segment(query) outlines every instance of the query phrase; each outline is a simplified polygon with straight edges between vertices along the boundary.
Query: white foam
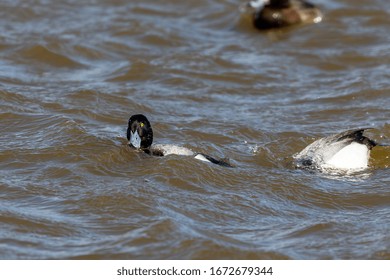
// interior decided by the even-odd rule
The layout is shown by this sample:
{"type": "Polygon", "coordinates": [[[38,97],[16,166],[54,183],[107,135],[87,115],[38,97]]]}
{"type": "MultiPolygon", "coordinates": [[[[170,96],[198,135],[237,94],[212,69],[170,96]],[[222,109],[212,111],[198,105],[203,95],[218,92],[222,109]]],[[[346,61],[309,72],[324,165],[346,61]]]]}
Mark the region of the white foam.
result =
{"type": "Polygon", "coordinates": [[[354,142],[349,145],[345,147],[338,152],[331,158],[327,161],[323,167],[327,168],[348,169],[360,169],[367,168],[368,166],[369,154],[370,152],[366,145],[354,142]]]}
{"type": "Polygon", "coordinates": [[[253,0],[248,3],[248,7],[249,6],[253,8],[258,9],[269,3],[269,0],[253,0]]]}
{"type": "Polygon", "coordinates": [[[315,23],[318,23],[322,21],[322,16],[317,16],[317,17],[313,19],[314,24],[315,23]]]}

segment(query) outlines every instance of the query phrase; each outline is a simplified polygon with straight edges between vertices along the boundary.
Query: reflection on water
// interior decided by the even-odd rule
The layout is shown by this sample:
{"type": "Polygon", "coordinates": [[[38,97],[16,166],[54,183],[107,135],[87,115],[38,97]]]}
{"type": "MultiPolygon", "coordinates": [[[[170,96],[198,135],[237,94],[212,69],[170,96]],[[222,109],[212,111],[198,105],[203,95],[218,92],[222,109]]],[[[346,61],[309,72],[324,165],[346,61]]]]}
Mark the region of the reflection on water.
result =
{"type": "Polygon", "coordinates": [[[121,1],[80,2],[76,0],[32,2],[3,0],[0,5],[3,15],[0,20],[0,202],[0,258],[5,259],[218,259],[327,259],[390,259],[389,147],[377,147],[373,150],[370,169],[356,174],[328,174],[294,169],[291,156],[320,137],[355,127],[373,127],[368,136],[381,143],[389,144],[389,50],[387,1],[377,0],[359,6],[353,1],[316,1],[326,15],[321,23],[268,32],[255,31],[249,18],[239,12],[240,1],[121,1]],[[235,168],[226,168],[179,156],[151,157],[127,147],[126,130],[128,117],[136,113],[144,113],[153,124],[155,143],[177,145],[221,158],[228,157],[235,168]]]}

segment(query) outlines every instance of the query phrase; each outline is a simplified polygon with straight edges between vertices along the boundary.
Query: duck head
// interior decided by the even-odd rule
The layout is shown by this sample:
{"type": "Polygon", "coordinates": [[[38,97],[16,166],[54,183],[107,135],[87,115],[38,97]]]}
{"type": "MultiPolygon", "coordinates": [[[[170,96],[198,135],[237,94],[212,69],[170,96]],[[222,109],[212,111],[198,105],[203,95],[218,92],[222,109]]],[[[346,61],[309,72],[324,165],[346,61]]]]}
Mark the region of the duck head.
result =
{"type": "Polygon", "coordinates": [[[145,116],[141,114],[137,114],[130,117],[128,123],[127,134],[127,138],[129,142],[129,145],[137,149],[148,149],[152,145],[153,139],[153,131],[150,124],[149,120],[145,116]]]}

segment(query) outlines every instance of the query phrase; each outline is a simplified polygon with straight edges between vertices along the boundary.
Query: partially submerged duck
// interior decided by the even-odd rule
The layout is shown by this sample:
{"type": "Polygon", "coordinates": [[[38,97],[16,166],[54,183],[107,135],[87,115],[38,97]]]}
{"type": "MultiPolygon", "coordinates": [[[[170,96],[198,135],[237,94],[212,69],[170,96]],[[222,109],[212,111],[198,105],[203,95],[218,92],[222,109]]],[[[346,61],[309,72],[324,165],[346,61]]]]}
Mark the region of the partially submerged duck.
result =
{"type": "Polygon", "coordinates": [[[296,167],[300,168],[317,169],[322,170],[322,169],[345,170],[361,170],[367,168],[370,156],[370,150],[378,144],[362,134],[367,129],[355,129],[346,131],[316,140],[299,153],[293,156],[294,158],[296,167]]]}
{"type": "Polygon", "coordinates": [[[254,0],[247,3],[247,7],[254,9],[253,20],[254,25],[259,29],[267,29],[284,27],[306,23],[319,23],[322,19],[322,13],[316,6],[308,2],[301,0],[254,0]]]}
{"type": "Polygon", "coordinates": [[[173,145],[153,144],[153,131],[151,125],[149,121],[144,115],[140,114],[135,115],[131,116],[128,122],[127,134],[127,138],[131,147],[141,150],[148,154],[155,156],[164,156],[172,154],[188,156],[191,156],[199,160],[219,165],[228,167],[232,167],[226,160],[222,160],[216,159],[212,157],[202,153],[195,153],[191,150],[187,148],[173,145]]]}

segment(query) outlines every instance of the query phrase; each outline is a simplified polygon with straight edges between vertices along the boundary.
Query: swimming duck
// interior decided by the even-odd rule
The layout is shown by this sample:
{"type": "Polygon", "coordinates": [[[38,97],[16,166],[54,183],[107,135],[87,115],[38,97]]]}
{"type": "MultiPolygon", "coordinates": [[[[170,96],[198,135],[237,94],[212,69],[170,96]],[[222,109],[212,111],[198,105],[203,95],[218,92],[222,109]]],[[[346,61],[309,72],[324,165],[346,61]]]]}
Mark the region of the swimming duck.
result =
{"type": "Polygon", "coordinates": [[[151,125],[149,121],[143,114],[137,114],[133,115],[129,118],[127,132],[127,138],[131,147],[141,150],[148,154],[155,156],[164,156],[172,154],[188,156],[192,156],[196,159],[207,162],[213,163],[219,165],[229,167],[233,167],[225,160],[219,160],[207,155],[200,153],[195,153],[191,150],[187,148],[173,145],[164,145],[162,144],[152,145],[153,141],[153,131],[151,125]]]}
{"type": "Polygon", "coordinates": [[[365,128],[359,129],[350,130],[319,139],[309,145],[299,153],[293,156],[296,166],[300,168],[319,169],[325,169],[358,170],[367,168],[371,149],[377,145],[377,143],[363,135],[365,128]]]}
{"type": "Polygon", "coordinates": [[[259,29],[267,29],[283,27],[304,23],[319,23],[322,19],[322,12],[311,3],[301,0],[254,0],[247,3],[247,6],[255,10],[253,20],[255,26],[259,29]]]}

